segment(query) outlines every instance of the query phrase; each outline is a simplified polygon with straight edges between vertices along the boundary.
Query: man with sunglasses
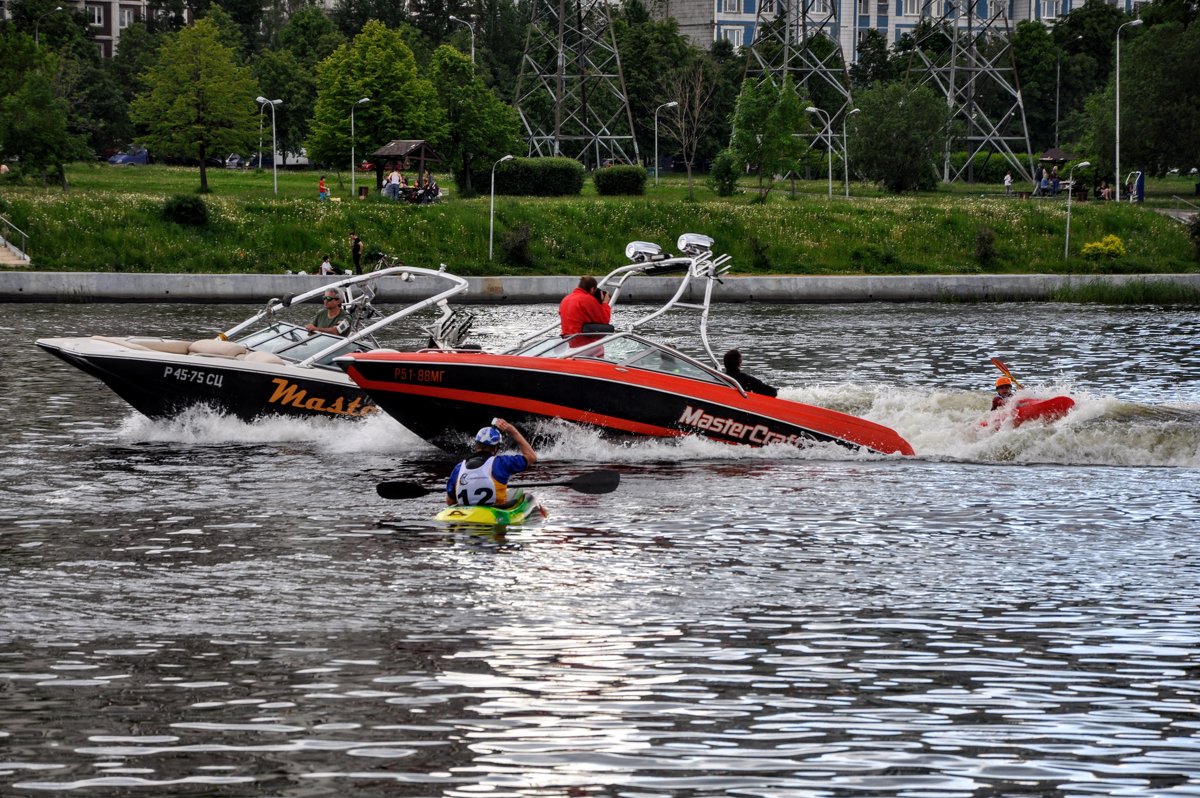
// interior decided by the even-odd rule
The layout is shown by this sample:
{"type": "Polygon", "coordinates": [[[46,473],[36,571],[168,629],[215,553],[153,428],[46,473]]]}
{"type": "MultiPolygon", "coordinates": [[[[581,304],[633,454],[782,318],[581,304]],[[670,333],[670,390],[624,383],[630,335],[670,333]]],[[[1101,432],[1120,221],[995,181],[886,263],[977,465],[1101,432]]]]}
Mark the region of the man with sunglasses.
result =
{"type": "Polygon", "coordinates": [[[349,334],[352,323],[350,315],[342,310],[342,298],[339,289],[330,288],[325,291],[323,298],[323,309],[317,313],[313,322],[308,324],[305,328],[310,332],[317,332],[331,334],[345,337],[349,334]]]}

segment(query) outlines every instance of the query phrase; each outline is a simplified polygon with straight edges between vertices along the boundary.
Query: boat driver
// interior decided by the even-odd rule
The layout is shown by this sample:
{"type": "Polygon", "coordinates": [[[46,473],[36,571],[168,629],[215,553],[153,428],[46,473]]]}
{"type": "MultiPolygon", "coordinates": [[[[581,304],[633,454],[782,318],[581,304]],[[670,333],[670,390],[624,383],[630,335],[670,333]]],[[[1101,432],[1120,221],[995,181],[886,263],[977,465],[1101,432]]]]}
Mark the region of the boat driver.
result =
{"type": "Polygon", "coordinates": [[[472,455],[454,467],[447,484],[446,505],[487,505],[501,507],[511,506],[520,502],[523,493],[519,488],[509,493],[507,483],[513,475],[522,472],[537,461],[537,455],[522,434],[511,424],[503,419],[494,418],[491,425],[480,429],[474,439],[475,450],[472,455]],[[518,447],[520,454],[497,454],[504,433],[509,435],[518,447]]]}
{"type": "Polygon", "coordinates": [[[765,383],[741,370],[742,358],[739,350],[732,349],[725,353],[723,360],[726,373],[740,384],[746,392],[760,394],[776,398],[778,392],[776,388],[765,383]]]}
{"type": "Polygon", "coordinates": [[[342,310],[343,297],[339,288],[327,288],[323,296],[323,309],[316,314],[313,322],[305,326],[310,333],[320,332],[345,337],[350,333],[352,322],[350,315],[342,310]]]}
{"type": "Polygon", "coordinates": [[[1006,374],[996,379],[995,386],[997,396],[993,396],[991,409],[996,410],[1004,406],[1013,394],[1013,381],[1006,374]]]}

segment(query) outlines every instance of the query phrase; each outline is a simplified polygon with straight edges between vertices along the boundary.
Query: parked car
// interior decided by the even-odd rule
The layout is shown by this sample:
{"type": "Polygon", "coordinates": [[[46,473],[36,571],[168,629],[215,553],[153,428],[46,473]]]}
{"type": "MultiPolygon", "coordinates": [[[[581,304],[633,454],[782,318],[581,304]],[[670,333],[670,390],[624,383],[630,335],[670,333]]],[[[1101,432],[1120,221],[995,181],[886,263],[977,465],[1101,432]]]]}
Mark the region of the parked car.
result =
{"type": "Polygon", "coordinates": [[[148,151],[144,148],[132,148],[124,152],[115,154],[108,159],[108,163],[115,165],[147,165],[150,161],[148,151]]]}
{"type": "Polygon", "coordinates": [[[232,153],[225,159],[224,166],[229,169],[242,169],[247,167],[247,161],[238,154],[232,153]]]}

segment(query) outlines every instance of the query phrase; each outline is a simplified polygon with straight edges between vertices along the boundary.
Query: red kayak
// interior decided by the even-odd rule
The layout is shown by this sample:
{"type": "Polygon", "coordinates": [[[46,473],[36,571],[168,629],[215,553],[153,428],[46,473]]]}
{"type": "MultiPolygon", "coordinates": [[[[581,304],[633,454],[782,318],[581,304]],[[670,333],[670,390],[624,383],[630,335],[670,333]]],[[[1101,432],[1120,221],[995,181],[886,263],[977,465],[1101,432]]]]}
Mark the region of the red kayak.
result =
{"type": "Polygon", "coordinates": [[[1051,423],[1067,415],[1076,403],[1068,396],[1057,396],[1048,399],[1025,398],[1017,400],[1014,406],[1002,407],[986,419],[980,422],[980,426],[986,427],[994,420],[998,425],[1011,419],[1011,426],[1016,427],[1026,422],[1035,420],[1051,423]]]}

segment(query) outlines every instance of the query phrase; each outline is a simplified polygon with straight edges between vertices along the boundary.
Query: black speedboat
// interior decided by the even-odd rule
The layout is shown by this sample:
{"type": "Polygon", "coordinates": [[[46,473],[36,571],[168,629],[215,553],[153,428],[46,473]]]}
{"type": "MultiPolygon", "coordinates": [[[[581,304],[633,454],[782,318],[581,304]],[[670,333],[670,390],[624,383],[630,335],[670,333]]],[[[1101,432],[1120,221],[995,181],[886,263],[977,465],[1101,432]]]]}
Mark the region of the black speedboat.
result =
{"type": "Polygon", "coordinates": [[[558,335],[556,323],[501,355],[474,350],[354,352],[335,360],[384,410],[417,435],[449,451],[460,450],[469,435],[498,415],[520,425],[553,418],[591,426],[605,432],[650,437],[697,435],[729,443],[759,446],[777,443],[803,445],[824,441],[884,454],[913,455],[912,447],[892,429],[838,411],[747,392],[732,378],[718,370],[706,331],[714,282],[727,271],[728,256],[712,257],[710,238],[689,233],[678,240],[682,256],[666,257],[656,245],[634,241],[625,251],[635,262],[612,272],[599,283],[609,291],[614,307],[627,280],[639,275],[684,275],[675,294],[664,306],[618,330],[610,326],[565,338],[558,335]],[[676,307],[700,310],[700,341],[712,365],[637,333],[638,328],[676,307]],[[695,281],[703,284],[703,302],[681,301],[695,281]]]}
{"type": "Polygon", "coordinates": [[[433,346],[456,346],[470,326],[470,316],[449,307],[447,299],[467,289],[467,280],[449,273],[408,266],[387,266],[364,275],[328,282],[296,296],[270,300],[262,311],[214,338],[187,341],[145,336],[101,336],[38,339],[36,345],[100,380],[139,412],[151,417],[169,417],[198,404],[247,420],[266,415],[358,418],[377,411],[374,401],[333,364],[334,358],[347,353],[365,353],[380,347],[375,333],[400,320],[437,304],[443,310],[440,320],[425,329],[433,346]],[[306,331],[305,324],[314,315],[311,304],[301,310],[300,305],[332,288],[344,296],[343,309],[354,322],[347,337],[306,331]],[[387,315],[373,305],[380,279],[390,277],[406,281],[429,280],[437,292],[387,315]],[[290,309],[295,321],[282,318],[290,309]]]}

